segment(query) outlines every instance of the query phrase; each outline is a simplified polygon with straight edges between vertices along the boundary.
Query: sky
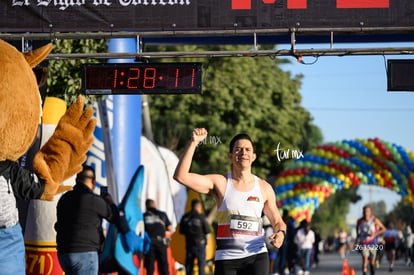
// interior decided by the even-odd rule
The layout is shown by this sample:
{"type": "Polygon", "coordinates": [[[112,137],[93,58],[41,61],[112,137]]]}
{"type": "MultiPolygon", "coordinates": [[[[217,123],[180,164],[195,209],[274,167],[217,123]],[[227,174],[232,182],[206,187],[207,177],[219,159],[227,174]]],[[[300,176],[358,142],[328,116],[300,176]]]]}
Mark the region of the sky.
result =
{"type": "MultiPolygon", "coordinates": [[[[291,71],[293,75],[300,74],[304,75],[300,92],[302,96],[302,104],[313,116],[314,122],[322,131],[325,142],[332,142],[344,140],[363,139],[378,137],[383,140],[400,145],[413,152],[414,150],[414,92],[387,92],[386,59],[413,59],[414,57],[409,55],[392,55],[386,56],[376,55],[374,56],[348,56],[338,57],[334,56],[320,57],[316,62],[314,57],[303,57],[304,62],[310,65],[299,64],[292,56],[292,65],[283,65],[282,70],[291,71]]],[[[361,216],[363,206],[369,202],[385,201],[389,212],[400,199],[399,195],[387,189],[380,187],[360,186],[358,193],[364,198],[359,202],[351,205],[347,220],[352,221],[361,216]]],[[[414,43],[395,43],[391,44],[337,44],[334,48],[377,47],[414,47],[414,43]]],[[[329,45],[308,45],[297,45],[298,49],[322,48],[327,49],[329,45]]],[[[282,44],[278,49],[285,49],[282,44]]]]}

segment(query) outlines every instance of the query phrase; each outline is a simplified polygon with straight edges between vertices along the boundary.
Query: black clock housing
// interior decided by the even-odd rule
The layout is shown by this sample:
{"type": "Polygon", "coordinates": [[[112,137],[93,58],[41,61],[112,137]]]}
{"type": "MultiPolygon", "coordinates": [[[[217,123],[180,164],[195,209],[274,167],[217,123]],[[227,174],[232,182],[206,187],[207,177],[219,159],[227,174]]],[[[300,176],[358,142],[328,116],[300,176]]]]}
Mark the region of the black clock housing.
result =
{"type": "Polygon", "coordinates": [[[85,94],[91,95],[128,94],[200,94],[202,91],[202,67],[201,63],[107,63],[103,64],[83,64],[83,90],[85,94]]]}

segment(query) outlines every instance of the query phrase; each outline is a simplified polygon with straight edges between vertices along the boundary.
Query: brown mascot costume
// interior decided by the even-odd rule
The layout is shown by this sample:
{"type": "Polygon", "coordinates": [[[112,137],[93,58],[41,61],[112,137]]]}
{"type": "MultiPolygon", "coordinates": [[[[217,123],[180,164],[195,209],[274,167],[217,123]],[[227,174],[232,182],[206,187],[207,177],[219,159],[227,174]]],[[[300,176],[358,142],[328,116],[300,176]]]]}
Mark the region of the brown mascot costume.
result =
{"type": "Polygon", "coordinates": [[[31,52],[23,53],[4,41],[0,39],[0,273],[5,274],[25,274],[25,250],[22,230],[19,221],[16,200],[28,200],[33,199],[52,200],[55,195],[73,188],[60,184],[66,179],[81,171],[82,165],[86,158],[86,154],[93,141],[93,132],[96,123],[92,116],[94,111],[90,108],[84,110],[84,98],[80,97],[66,112],[60,120],[53,135],[44,145],[36,155],[33,161],[34,172],[21,168],[17,161],[29,148],[35,138],[41,118],[41,100],[36,79],[32,69],[47,57],[53,46],[49,44],[31,52]]]}

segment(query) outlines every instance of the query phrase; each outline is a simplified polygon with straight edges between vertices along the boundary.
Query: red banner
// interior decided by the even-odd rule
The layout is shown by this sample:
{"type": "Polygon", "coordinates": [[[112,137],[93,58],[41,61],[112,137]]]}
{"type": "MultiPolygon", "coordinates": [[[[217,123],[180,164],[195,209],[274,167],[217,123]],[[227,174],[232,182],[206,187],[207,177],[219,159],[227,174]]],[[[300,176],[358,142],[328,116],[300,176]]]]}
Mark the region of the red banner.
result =
{"type": "MultiPolygon", "coordinates": [[[[390,8],[389,0],[336,0],[336,4],[337,8],[358,8],[362,9],[367,8],[390,8]]],[[[232,0],[232,10],[248,10],[252,9],[252,0],[232,0]]],[[[291,0],[287,0],[287,9],[306,9],[308,5],[308,0],[291,0]]],[[[277,0],[262,0],[261,2],[264,4],[275,4],[277,0]]],[[[318,2],[323,2],[322,0],[318,2]]]]}
{"type": "Polygon", "coordinates": [[[388,8],[390,7],[389,0],[337,0],[337,8],[359,8],[363,9],[364,8],[388,8]]]}

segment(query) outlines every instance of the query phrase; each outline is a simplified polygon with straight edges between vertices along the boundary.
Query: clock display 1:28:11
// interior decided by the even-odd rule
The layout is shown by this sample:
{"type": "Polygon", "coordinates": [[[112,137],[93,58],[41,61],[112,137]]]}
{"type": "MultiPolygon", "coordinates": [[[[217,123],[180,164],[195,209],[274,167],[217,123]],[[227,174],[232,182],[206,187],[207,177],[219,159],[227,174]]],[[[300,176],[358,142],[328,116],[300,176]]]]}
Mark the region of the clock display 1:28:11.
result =
{"type": "Polygon", "coordinates": [[[156,93],[163,94],[178,94],[201,93],[201,63],[156,63],[152,64],[142,63],[109,63],[107,64],[90,64],[84,65],[84,77],[83,81],[85,94],[151,94],[156,93]]]}

